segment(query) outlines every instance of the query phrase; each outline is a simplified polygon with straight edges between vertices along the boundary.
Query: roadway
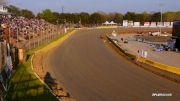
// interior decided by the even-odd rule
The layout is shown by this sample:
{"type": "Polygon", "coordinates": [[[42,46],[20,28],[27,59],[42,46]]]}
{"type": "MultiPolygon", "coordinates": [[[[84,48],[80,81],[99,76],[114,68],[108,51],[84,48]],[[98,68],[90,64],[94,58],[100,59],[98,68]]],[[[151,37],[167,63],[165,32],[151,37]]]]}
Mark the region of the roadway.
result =
{"type": "Polygon", "coordinates": [[[58,81],[62,82],[65,87],[73,96],[77,101],[180,101],[180,84],[175,83],[164,78],[160,77],[141,68],[128,61],[122,57],[106,44],[103,40],[99,38],[100,35],[112,32],[112,30],[108,29],[101,29],[97,30],[83,30],[79,31],[71,37],[60,46],[50,52],[47,58],[52,71],[58,81]],[[172,93],[172,97],[152,97],[152,93],[172,93]]]}

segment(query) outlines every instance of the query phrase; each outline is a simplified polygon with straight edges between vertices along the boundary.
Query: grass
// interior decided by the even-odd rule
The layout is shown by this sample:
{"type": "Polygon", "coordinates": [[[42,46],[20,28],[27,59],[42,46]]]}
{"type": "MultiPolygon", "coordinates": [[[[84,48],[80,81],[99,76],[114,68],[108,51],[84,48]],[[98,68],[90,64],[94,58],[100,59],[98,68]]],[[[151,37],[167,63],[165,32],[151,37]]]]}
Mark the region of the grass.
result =
{"type": "Polygon", "coordinates": [[[53,46],[60,42],[62,42],[58,40],[62,38],[62,41],[66,35],[63,35],[53,40],[46,44],[40,46],[27,52],[27,54],[29,57],[26,63],[18,65],[15,72],[14,72],[12,77],[9,83],[9,89],[5,96],[7,101],[55,101],[57,100],[55,96],[47,89],[46,89],[45,85],[42,84],[36,76],[35,76],[31,67],[31,59],[33,54],[37,51],[43,49],[43,50],[47,48],[45,47],[48,47],[48,49],[52,48],[52,45],[53,46]]]}
{"type": "Polygon", "coordinates": [[[30,55],[30,57],[27,62],[28,63],[23,64],[19,64],[16,71],[13,75],[12,79],[10,80],[9,89],[6,96],[6,100],[9,101],[57,101],[57,99],[53,96],[49,90],[45,88],[45,87],[36,77],[33,72],[31,68],[31,60],[30,62],[31,57],[30,55]]]}

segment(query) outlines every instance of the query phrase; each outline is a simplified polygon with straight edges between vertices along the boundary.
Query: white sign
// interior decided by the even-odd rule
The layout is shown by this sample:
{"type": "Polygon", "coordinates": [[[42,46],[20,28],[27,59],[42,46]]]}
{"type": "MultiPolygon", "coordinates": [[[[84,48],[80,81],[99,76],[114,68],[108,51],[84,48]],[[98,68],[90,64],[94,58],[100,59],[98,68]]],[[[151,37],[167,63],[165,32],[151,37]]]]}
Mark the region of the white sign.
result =
{"type": "Polygon", "coordinates": [[[134,22],[134,27],[140,27],[140,22],[134,22]]]}
{"type": "Polygon", "coordinates": [[[173,26],[173,22],[170,22],[170,26],[172,27],[173,26]]]}
{"type": "Polygon", "coordinates": [[[148,52],[146,51],[144,51],[144,58],[147,58],[148,52]]]}
{"type": "Polygon", "coordinates": [[[64,28],[64,33],[67,33],[67,28],[64,28]]]}
{"type": "Polygon", "coordinates": [[[149,27],[150,26],[150,22],[144,22],[144,27],[149,27]]]}
{"type": "Polygon", "coordinates": [[[170,27],[171,23],[169,22],[164,22],[164,27],[170,27]]]}
{"type": "Polygon", "coordinates": [[[147,58],[148,54],[148,52],[143,50],[142,49],[142,53],[141,53],[143,58],[147,58]]]}
{"type": "Polygon", "coordinates": [[[115,29],[112,33],[112,36],[115,37],[117,36],[117,32],[116,34],[115,29]]]}
{"type": "Polygon", "coordinates": [[[128,25],[128,20],[123,20],[123,27],[127,27],[128,25]]]}
{"type": "Polygon", "coordinates": [[[151,22],[150,27],[156,27],[156,25],[157,27],[156,22],[151,22]]]}
{"type": "Polygon", "coordinates": [[[133,25],[133,21],[129,21],[128,24],[129,27],[132,27],[133,25]]]}
{"type": "Polygon", "coordinates": [[[163,25],[163,22],[157,22],[157,26],[160,27],[164,26],[163,25]]]}

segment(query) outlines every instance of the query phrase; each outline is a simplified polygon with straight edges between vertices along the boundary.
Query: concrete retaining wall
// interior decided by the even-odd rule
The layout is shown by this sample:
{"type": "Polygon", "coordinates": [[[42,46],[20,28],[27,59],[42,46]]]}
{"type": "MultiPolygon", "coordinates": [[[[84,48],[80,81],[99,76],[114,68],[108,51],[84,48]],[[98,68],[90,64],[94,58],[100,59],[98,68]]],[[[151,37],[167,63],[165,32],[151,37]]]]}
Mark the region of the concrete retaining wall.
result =
{"type": "Polygon", "coordinates": [[[139,58],[138,61],[139,62],[141,62],[152,66],[160,69],[163,70],[173,73],[180,75],[180,68],[170,66],[156,62],[148,59],[143,58],[139,58]]]}

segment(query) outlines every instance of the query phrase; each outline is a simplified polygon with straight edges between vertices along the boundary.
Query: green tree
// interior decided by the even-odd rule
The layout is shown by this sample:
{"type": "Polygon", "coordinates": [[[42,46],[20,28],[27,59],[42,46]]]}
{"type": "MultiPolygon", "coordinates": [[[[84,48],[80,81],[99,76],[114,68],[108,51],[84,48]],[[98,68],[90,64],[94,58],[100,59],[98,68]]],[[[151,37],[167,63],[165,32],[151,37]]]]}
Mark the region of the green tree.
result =
{"type": "Polygon", "coordinates": [[[21,10],[21,16],[25,17],[30,19],[35,17],[35,16],[32,11],[26,9],[22,9],[24,10],[21,10]]]}
{"type": "Polygon", "coordinates": [[[76,24],[80,22],[80,18],[78,14],[76,13],[71,13],[73,14],[69,14],[69,17],[68,21],[70,21],[72,23],[76,24]]]}
{"type": "Polygon", "coordinates": [[[64,24],[66,23],[66,20],[68,15],[65,13],[60,13],[59,16],[59,23],[64,24]]]}
{"type": "Polygon", "coordinates": [[[175,18],[175,14],[176,16],[175,12],[165,12],[163,15],[163,21],[167,21],[170,22],[174,20],[175,18]]]}
{"type": "Polygon", "coordinates": [[[135,21],[136,17],[136,14],[133,12],[128,12],[124,15],[123,19],[126,20],[130,20],[135,21]]]}
{"type": "Polygon", "coordinates": [[[108,21],[113,21],[117,23],[122,23],[123,17],[123,15],[119,13],[109,13],[106,17],[108,21]]]}
{"type": "Polygon", "coordinates": [[[142,25],[145,21],[146,22],[150,20],[150,14],[146,13],[148,12],[142,12],[144,13],[136,14],[135,21],[137,21],[141,23],[142,25]]]}
{"type": "Polygon", "coordinates": [[[122,23],[123,17],[123,15],[119,13],[115,13],[114,16],[113,21],[117,23],[122,23]]]}
{"type": "Polygon", "coordinates": [[[83,24],[84,25],[89,23],[89,21],[90,15],[87,13],[83,12],[79,14],[80,20],[81,20],[81,24],[83,24]]]}
{"type": "Polygon", "coordinates": [[[93,24],[103,24],[101,23],[105,22],[106,18],[105,20],[104,16],[99,13],[93,13],[90,17],[90,23],[93,24]]]}
{"type": "Polygon", "coordinates": [[[6,8],[8,8],[8,12],[19,16],[20,14],[21,16],[21,12],[20,9],[12,5],[11,5],[6,8]]]}
{"type": "Polygon", "coordinates": [[[176,12],[175,17],[174,21],[175,20],[180,20],[180,11],[178,12],[176,12]]]}
{"type": "Polygon", "coordinates": [[[54,24],[60,24],[60,14],[57,12],[53,12],[54,18],[54,22],[55,20],[54,24]]]}
{"type": "Polygon", "coordinates": [[[48,22],[52,23],[56,23],[56,21],[55,17],[50,9],[48,9],[44,10],[41,14],[38,14],[39,18],[41,18],[48,22]]]}
{"type": "Polygon", "coordinates": [[[150,19],[152,19],[149,21],[160,22],[161,20],[161,13],[159,12],[157,12],[153,14],[152,15],[150,19]]]}

